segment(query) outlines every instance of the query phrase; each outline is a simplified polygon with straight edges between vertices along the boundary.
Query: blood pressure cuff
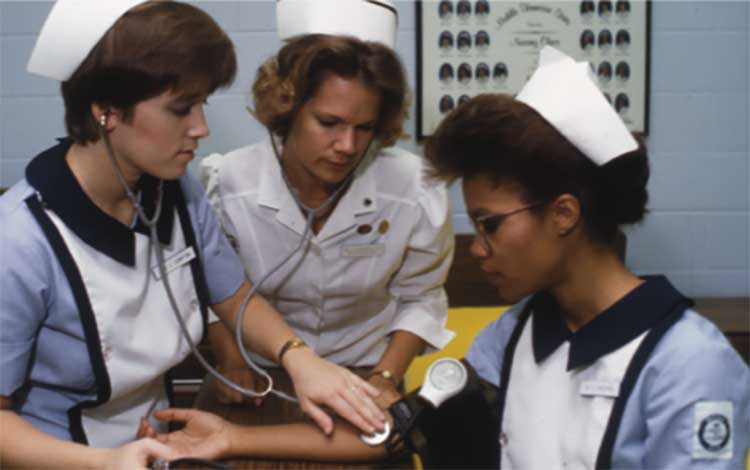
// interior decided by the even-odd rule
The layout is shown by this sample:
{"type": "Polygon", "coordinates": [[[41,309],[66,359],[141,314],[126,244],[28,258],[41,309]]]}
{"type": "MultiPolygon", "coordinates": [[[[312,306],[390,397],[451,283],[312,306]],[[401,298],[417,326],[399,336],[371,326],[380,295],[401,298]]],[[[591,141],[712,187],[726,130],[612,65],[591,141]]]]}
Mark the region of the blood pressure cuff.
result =
{"type": "Polygon", "coordinates": [[[446,401],[437,409],[418,396],[418,389],[392,405],[389,410],[394,420],[392,433],[385,447],[391,452],[403,447],[420,455],[423,467],[427,469],[440,468],[499,468],[499,427],[498,388],[480,378],[471,365],[462,360],[468,372],[468,382],[463,391],[446,401]]]}

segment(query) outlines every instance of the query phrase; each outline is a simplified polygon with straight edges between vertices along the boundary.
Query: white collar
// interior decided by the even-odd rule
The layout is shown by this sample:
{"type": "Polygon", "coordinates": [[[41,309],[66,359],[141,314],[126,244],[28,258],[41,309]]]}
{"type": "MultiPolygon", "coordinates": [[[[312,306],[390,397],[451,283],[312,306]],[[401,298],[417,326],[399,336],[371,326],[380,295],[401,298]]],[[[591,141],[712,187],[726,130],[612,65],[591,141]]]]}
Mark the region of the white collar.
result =
{"type": "MultiPolygon", "coordinates": [[[[356,170],[355,175],[349,187],[344,193],[317,238],[321,242],[328,239],[357,224],[356,217],[376,211],[378,202],[376,197],[377,189],[376,175],[374,171],[368,171],[378,154],[378,150],[370,150],[356,170]]],[[[277,210],[276,220],[300,234],[304,231],[305,219],[297,203],[294,199],[281,174],[282,168],[272,148],[270,139],[266,139],[262,144],[264,158],[258,168],[259,174],[263,175],[260,181],[258,196],[258,205],[277,210]]]]}

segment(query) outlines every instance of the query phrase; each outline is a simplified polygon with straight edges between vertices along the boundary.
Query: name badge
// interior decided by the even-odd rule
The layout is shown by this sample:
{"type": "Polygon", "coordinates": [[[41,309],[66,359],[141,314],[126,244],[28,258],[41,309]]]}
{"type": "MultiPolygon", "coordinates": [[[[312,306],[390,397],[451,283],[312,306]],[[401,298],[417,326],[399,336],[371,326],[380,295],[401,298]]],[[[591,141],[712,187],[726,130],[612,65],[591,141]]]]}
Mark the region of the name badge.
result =
{"type": "Polygon", "coordinates": [[[600,380],[590,380],[581,383],[579,393],[584,396],[593,396],[616,397],[619,395],[620,383],[616,381],[600,380]]]}
{"type": "Polygon", "coordinates": [[[385,251],[385,245],[381,244],[366,244],[364,245],[351,245],[342,247],[342,256],[351,258],[382,256],[385,251]]]}
{"type": "MultiPolygon", "coordinates": [[[[164,261],[165,267],[165,271],[168,273],[188,263],[197,257],[194,248],[191,246],[183,250],[170,256],[164,261]]],[[[157,280],[161,280],[161,274],[158,265],[154,265],[152,268],[152,273],[157,280]]]]}

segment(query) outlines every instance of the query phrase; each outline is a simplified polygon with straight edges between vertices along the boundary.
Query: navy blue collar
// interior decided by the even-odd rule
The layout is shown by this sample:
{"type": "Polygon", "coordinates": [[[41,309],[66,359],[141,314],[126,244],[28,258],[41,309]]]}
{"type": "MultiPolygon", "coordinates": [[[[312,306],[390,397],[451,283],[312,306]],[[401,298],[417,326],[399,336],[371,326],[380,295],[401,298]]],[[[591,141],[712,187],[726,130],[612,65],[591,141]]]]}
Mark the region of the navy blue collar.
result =
{"type": "Polygon", "coordinates": [[[564,341],[570,341],[570,347],[567,370],[591,364],[603,356],[618,349],[648,330],[679,307],[681,312],[685,306],[692,306],[693,302],[678,292],[664,276],[645,276],[643,282],[625,296],[574,333],[570,332],[561,313],[560,308],[553,296],[547,293],[541,293],[534,296],[531,301],[533,321],[532,328],[532,341],[535,359],[538,364],[552,354],[564,341]]]}
{"type": "MultiPolygon", "coordinates": [[[[71,139],[61,139],[58,144],[35,157],[26,168],[26,179],[41,195],[45,207],[51,210],[80,238],[94,248],[121,263],[130,266],[135,266],[135,242],[134,231],[148,235],[150,231],[139,221],[133,229],[123,224],[102,211],[88,198],[70,169],[65,159],[66,154],[73,143],[71,139]]],[[[164,184],[163,210],[157,226],[158,237],[161,243],[170,244],[174,219],[174,210],[178,195],[179,181],[169,181],[164,184]]],[[[145,174],[138,183],[142,204],[148,216],[152,218],[155,208],[157,189],[157,179],[145,174]]]]}

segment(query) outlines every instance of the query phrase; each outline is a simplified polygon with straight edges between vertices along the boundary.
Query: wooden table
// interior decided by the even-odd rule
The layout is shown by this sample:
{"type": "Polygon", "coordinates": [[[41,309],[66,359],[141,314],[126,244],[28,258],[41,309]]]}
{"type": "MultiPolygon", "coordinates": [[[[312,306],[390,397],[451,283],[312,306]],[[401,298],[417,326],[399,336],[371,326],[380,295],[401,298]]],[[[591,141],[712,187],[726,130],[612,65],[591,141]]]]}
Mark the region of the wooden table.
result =
{"type": "MultiPolygon", "coordinates": [[[[220,405],[215,398],[215,381],[212,376],[207,376],[193,406],[200,409],[214,413],[234,423],[246,425],[267,425],[309,421],[305,416],[297,404],[272,396],[266,398],[260,408],[256,408],[251,405],[220,405]]],[[[340,462],[336,463],[308,461],[259,459],[250,457],[224,460],[220,462],[239,469],[376,469],[382,468],[413,469],[414,465],[410,454],[397,461],[391,460],[383,462],[340,462]]],[[[274,381],[274,388],[292,394],[293,387],[288,376],[282,369],[270,369],[269,373],[274,381]]]]}

